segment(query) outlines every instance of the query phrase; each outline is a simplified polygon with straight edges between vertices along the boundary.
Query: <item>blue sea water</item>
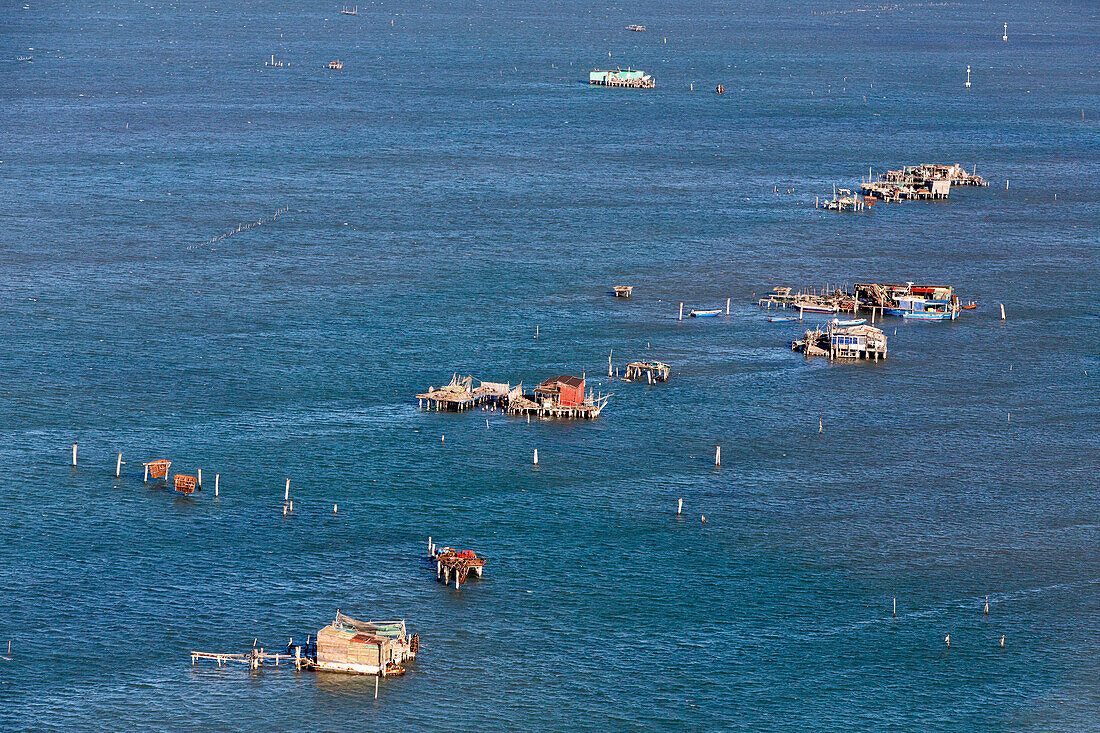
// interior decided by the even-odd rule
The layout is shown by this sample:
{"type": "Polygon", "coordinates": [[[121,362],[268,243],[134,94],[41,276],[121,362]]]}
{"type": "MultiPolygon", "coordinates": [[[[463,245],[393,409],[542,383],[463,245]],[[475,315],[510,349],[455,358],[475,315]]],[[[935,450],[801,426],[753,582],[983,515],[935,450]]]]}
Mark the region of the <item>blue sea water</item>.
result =
{"type": "Polygon", "coordinates": [[[1100,729],[1100,517],[1097,377],[1100,201],[1100,11],[1092,2],[643,2],[622,6],[563,3],[360,3],[358,16],[340,15],[340,3],[28,1],[0,5],[0,657],[0,727],[9,730],[699,730],[1084,731],[1100,729]],[[890,358],[876,365],[807,360],[787,348],[805,324],[766,324],[753,299],[775,285],[822,285],[856,280],[947,282],[980,307],[942,325],[886,320],[890,358]],[[337,675],[191,667],[188,652],[276,649],[327,624],[337,608],[358,617],[405,618],[423,645],[407,676],[381,681],[337,675]],[[582,373],[612,400],[599,421],[575,423],[419,412],[414,394],[457,373],[527,385],[557,373],[582,373]],[[927,160],[976,166],[990,187],[954,189],[949,201],[885,205],[856,216],[815,211],[812,202],[868,172],[927,160]],[[443,589],[423,561],[428,537],[489,556],[485,580],[443,589]],[[191,500],[142,483],[140,462],[163,456],[185,474],[202,468],[207,489],[191,500]],[[607,383],[610,351],[616,363],[656,357],[675,366],[668,385],[607,383]],[[656,76],[652,92],[587,87],[588,70],[630,64],[656,76]],[[677,307],[721,307],[732,298],[729,318],[677,321],[677,307]],[[287,206],[277,219],[211,244],[205,243],[287,206]],[[284,479],[290,478],[295,514],[281,516],[284,479]],[[635,285],[631,300],[609,297],[613,284],[635,285]]]}

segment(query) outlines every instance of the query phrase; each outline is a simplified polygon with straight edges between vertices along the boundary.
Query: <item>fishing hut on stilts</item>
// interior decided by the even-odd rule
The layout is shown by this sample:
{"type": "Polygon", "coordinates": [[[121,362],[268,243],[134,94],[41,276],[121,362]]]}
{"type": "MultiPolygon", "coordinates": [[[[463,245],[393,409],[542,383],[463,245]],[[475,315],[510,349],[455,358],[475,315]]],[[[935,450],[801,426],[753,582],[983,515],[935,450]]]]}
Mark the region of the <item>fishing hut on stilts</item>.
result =
{"type": "Polygon", "coordinates": [[[647,381],[650,385],[658,381],[665,382],[669,380],[671,369],[670,365],[657,361],[638,361],[627,364],[623,381],[631,382],[636,381],[647,381]]]}

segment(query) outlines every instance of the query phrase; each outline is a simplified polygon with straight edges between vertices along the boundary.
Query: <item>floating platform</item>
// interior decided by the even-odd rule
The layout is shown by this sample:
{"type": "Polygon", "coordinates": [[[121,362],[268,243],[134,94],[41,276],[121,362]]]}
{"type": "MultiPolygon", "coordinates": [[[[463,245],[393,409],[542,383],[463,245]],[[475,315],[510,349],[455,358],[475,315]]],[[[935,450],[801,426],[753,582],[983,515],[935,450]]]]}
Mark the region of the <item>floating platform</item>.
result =
{"type": "Polygon", "coordinates": [[[637,381],[647,381],[651,384],[657,381],[665,382],[669,380],[671,368],[668,364],[657,361],[637,361],[631,363],[626,366],[624,381],[630,382],[637,381]]]}
{"type": "Polygon", "coordinates": [[[614,70],[594,70],[590,73],[589,84],[594,85],[613,87],[649,89],[655,88],[655,82],[651,76],[642,71],[629,68],[625,69],[618,68],[614,70]]]}
{"type": "Polygon", "coordinates": [[[632,294],[633,286],[628,286],[618,285],[613,287],[613,290],[615,297],[630,298],[632,294]]]}
{"type": "Polygon", "coordinates": [[[456,590],[460,588],[461,584],[466,582],[469,573],[473,572],[478,578],[482,578],[487,559],[483,557],[479,557],[472,551],[467,550],[463,551],[447,547],[436,549],[432,556],[436,563],[437,579],[445,585],[450,585],[452,581],[456,590]]]}

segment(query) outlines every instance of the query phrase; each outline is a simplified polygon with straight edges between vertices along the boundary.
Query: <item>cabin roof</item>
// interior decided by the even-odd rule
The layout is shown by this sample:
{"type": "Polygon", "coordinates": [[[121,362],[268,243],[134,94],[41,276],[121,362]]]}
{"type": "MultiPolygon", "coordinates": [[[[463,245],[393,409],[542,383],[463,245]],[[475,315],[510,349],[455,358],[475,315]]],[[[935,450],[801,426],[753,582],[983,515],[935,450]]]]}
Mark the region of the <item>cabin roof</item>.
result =
{"type": "Polygon", "coordinates": [[[538,386],[543,387],[550,387],[557,384],[561,384],[575,388],[581,388],[584,384],[584,379],[574,376],[563,375],[548,379],[538,386]]]}

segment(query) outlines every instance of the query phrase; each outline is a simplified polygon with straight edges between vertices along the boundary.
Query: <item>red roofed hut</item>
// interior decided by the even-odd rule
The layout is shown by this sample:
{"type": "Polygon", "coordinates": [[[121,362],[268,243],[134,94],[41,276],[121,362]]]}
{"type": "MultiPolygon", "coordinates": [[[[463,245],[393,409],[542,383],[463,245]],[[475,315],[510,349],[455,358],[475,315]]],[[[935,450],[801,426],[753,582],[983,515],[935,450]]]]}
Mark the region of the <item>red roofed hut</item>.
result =
{"type": "Polygon", "coordinates": [[[546,380],[535,388],[535,394],[545,399],[549,399],[554,406],[567,407],[580,406],[584,401],[585,379],[566,375],[556,377],[546,380]]]}
{"type": "Polygon", "coordinates": [[[593,396],[585,393],[585,378],[563,375],[545,380],[534,389],[532,394],[523,394],[509,395],[507,410],[510,414],[565,418],[586,418],[590,419],[598,417],[610,395],[593,396]]]}

